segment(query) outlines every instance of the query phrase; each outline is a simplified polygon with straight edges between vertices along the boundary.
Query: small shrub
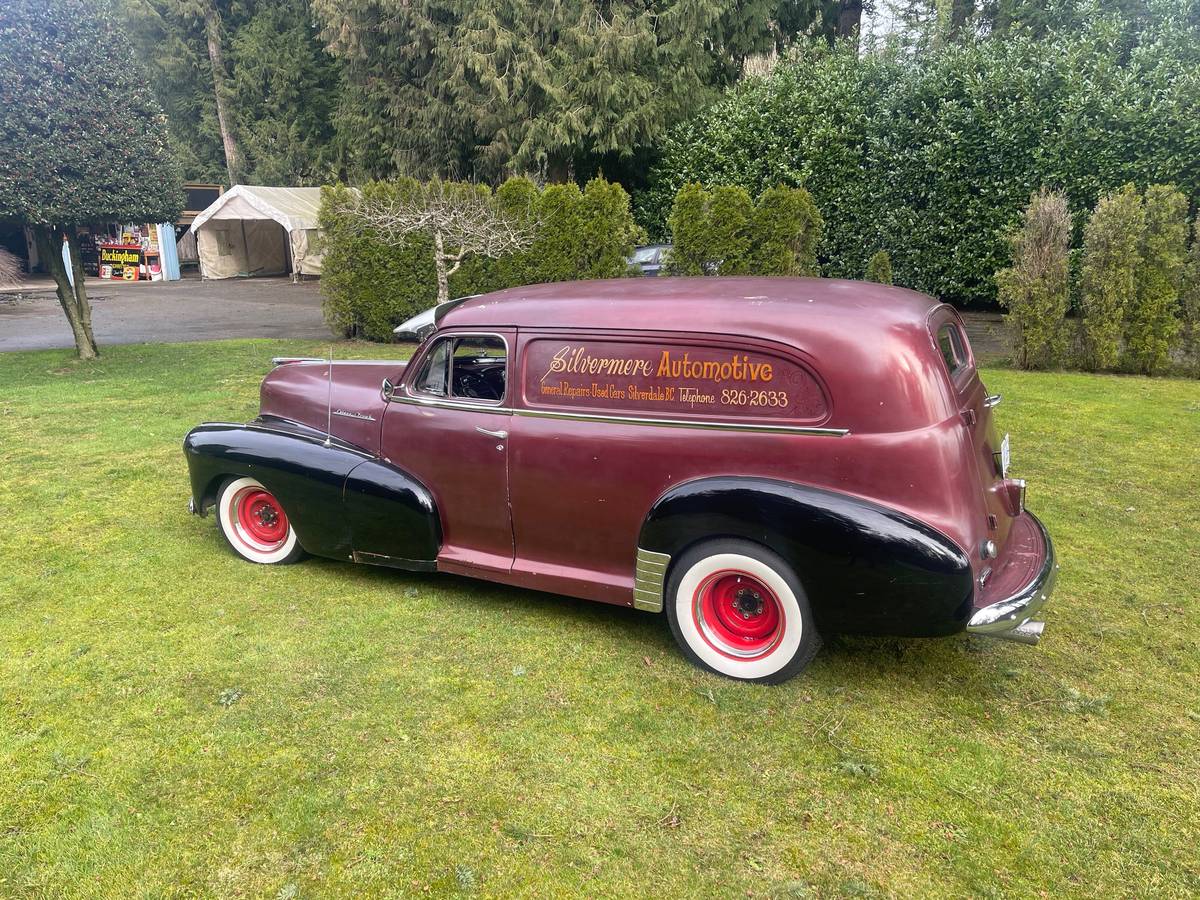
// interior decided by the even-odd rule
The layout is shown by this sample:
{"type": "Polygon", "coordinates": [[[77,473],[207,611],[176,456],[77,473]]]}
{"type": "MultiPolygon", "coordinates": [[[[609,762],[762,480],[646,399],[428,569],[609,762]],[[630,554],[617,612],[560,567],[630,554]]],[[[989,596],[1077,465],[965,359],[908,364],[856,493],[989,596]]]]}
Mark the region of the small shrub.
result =
{"type": "Polygon", "coordinates": [[[766,190],[758,199],[752,221],[752,246],[748,271],[757,275],[781,275],[814,276],[819,274],[816,249],[823,232],[824,222],[809,191],[804,188],[776,186],[766,190]]]}
{"type": "Polygon", "coordinates": [[[822,234],[823,220],[808,191],[803,188],[777,187],[766,190],[754,204],[745,188],[733,186],[719,186],[709,190],[697,183],[683,185],[676,196],[669,219],[672,247],[668,265],[673,274],[697,275],[701,274],[814,275],[818,272],[816,248],[822,234]]]}
{"type": "Polygon", "coordinates": [[[1125,343],[1121,366],[1129,370],[1149,375],[1162,370],[1168,362],[1170,349],[1179,330],[1176,311],[1187,254],[1187,199],[1179,190],[1170,185],[1152,185],[1146,190],[1144,202],[1145,222],[1139,263],[1135,275],[1135,291],[1126,310],[1125,343]]]}
{"type": "Polygon", "coordinates": [[[742,187],[718,186],[711,191],[707,212],[707,237],[711,247],[713,267],[708,270],[708,274],[733,275],[750,273],[750,253],[752,245],[751,225],[754,209],[749,193],[742,187]]]}
{"type": "Polygon", "coordinates": [[[1069,302],[1069,247],[1072,223],[1065,193],[1042,190],[1032,196],[1025,213],[1022,227],[1010,235],[1011,266],[996,273],[999,303],[1008,311],[1005,318],[1013,339],[1017,364],[1022,368],[1030,369],[1054,366],[1062,362],[1067,342],[1065,319],[1069,302]]]}
{"type": "Polygon", "coordinates": [[[1181,340],[1182,346],[1191,366],[1200,374],[1200,215],[1193,224],[1193,236],[1188,260],[1185,267],[1180,299],[1181,340]]]}
{"type": "Polygon", "coordinates": [[[889,285],[893,284],[893,273],[890,256],[886,250],[879,250],[869,258],[864,277],[866,281],[889,285]]]}
{"type": "Polygon", "coordinates": [[[1127,305],[1135,293],[1137,272],[1141,259],[1141,245],[1146,222],[1143,202],[1132,184],[1127,184],[1119,190],[1101,198],[1085,226],[1080,298],[1082,313],[1082,365],[1090,370],[1112,368],[1118,361],[1127,305]]]}
{"type": "Polygon", "coordinates": [[[744,274],[748,272],[751,241],[750,226],[754,208],[748,192],[738,187],[720,186],[710,191],[699,184],[687,184],[678,192],[669,220],[672,237],[672,247],[667,265],[672,273],[685,275],[744,274]]]}

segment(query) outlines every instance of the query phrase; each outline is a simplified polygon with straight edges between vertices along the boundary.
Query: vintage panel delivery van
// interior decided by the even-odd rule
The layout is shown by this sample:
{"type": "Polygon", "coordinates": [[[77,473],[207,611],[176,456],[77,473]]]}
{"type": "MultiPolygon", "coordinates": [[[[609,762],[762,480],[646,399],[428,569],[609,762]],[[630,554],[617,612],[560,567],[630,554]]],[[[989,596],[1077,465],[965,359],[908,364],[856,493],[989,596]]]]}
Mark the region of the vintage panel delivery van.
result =
{"type": "Polygon", "coordinates": [[[220,530],[234,551],[253,563],[289,563],[304,553],[412,570],[449,572],[661,613],[687,657],[702,667],[739,679],[778,683],[801,670],[816,653],[823,633],[848,632],[919,636],[972,632],[1035,644],[1044,626],[1034,618],[1050,593],[1057,566],[1051,540],[1039,520],[1024,508],[1025,483],[1009,476],[1009,446],[992,424],[999,397],[985,392],[958,314],[951,307],[905,289],[849,281],[771,278],[660,278],[550,284],[516,288],[447,303],[396,330],[422,340],[409,363],[280,359],[262,384],[260,417],[247,424],[201,424],[185,438],[194,513],[216,509],[220,530]]]}

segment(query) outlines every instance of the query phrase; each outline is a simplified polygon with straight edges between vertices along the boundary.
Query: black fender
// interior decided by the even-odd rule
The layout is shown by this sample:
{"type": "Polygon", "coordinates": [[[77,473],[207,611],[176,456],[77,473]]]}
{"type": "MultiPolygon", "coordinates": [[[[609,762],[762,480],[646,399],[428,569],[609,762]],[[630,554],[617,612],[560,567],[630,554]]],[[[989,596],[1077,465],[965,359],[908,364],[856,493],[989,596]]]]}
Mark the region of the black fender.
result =
{"type": "Polygon", "coordinates": [[[697,479],[671,488],[656,501],[641,529],[639,548],[676,557],[690,545],[710,537],[738,537],[759,543],[780,554],[793,568],[805,589],[819,628],[831,631],[930,637],[963,631],[972,609],[974,583],[968,556],[956,543],[935,529],[899,511],[846,494],[778,480],[734,475],[697,479]]]}
{"type": "Polygon", "coordinates": [[[296,423],[262,420],[245,424],[214,423],[197,426],[185,438],[183,447],[189,469],[194,511],[201,516],[215,503],[220,484],[230,477],[249,476],[255,478],[279,499],[291,522],[301,546],[311,554],[339,559],[350,559],[432,571],[441,543],[440,518],[432,495],[417,479],[351,444],[335,439],[328,441],[323,433],[296,423]]]}

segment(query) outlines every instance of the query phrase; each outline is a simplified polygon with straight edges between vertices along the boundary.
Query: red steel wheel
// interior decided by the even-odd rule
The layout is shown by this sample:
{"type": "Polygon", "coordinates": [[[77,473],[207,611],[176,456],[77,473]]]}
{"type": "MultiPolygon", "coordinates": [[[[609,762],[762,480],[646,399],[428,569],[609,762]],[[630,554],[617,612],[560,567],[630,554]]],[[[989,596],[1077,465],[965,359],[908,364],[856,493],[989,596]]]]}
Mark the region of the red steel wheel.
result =
{"type": "Polygon", "coordinates": [[[685,656],[700,667],[735,679],[768,683],[780,683],[801,671],[814,657],[821,644],[803,587],[790,566],[776,553],[752,542],[733,539],[714,539],[690,548],[672,563],[664,599],[670,627],[685,656]]]}
{"type": "Polygon", "coordinates": [[[244,477],[230,480],[222,487],[217,502],[219,526],[225,539],[237,554],[250,561],[263,564],[288,563],[297,560],[303,553],[287,516],[277,498],[255,479],[244,477]]]}
{"type": "Polygon", "coordinates": [[[735,569],[716,573],[703,580],[694,593],[693,614],[696,627],[707,642],[718,652],[739,659],[755,659],[770,653],[778,644],[784,633],[784,616],[778,599],[766,583],[748,572],[735,569]]]}

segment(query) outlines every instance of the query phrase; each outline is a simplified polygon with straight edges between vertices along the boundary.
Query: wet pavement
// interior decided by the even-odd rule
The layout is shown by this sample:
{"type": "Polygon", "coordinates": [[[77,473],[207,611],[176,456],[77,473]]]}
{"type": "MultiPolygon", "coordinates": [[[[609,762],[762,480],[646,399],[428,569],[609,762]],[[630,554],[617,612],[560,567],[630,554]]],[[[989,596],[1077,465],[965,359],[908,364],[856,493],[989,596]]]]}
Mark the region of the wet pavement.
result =
{"type": "MultiPolygon", "coordinates": [[[[177,282],[124,282],[88,278],[87,284],[92,306],[93,328],[99,344],[201,341],[234,338],[280,338],[327,339],[332,335],[323,321],[318,281],[313,280],[294,285],[289,278],[264,278],[205,281],[194,275],[177,282]]],[[[56,296],[52,280],[36,279],[20,287],[0,292],[0,351],[74,347],[72,334],[56,296]]]]}

